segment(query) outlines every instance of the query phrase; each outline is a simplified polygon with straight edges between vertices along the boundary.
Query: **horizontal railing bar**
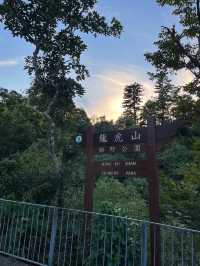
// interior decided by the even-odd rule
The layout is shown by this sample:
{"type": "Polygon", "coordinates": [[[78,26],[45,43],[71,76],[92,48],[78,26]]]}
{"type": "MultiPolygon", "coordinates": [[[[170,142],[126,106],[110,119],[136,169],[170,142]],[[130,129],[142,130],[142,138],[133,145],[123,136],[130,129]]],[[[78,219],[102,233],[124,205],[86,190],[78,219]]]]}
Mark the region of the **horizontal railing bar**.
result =
{"type": "Polygon", "coordinates": [[[184,227],[181,227],[175,226],[159,223],[154,222],[146,220],[143,220],[131,218],[124,216],[118,216],[109,214],[105,214],[96,212],[91,212],[83,210],[69,209],[63,208],[61,209],[66,210],[72,212],[76,212],[84,214],[90,214],[99,216],[108,217],[114,217],[115,219],[119,219],[131,221],[135,222],[135,224],[139,226],[139,224],[144,223],[149,224],[156,225],[169,228],[183,231],[182,230],[200,234],[200,231],[197,230],[184,227]]]}
{"type": "Polygon", "coordinates": [[[46,264],[41,264],[41,263],[30,260],[23,257],[21,257],[8,253],[1,251],[0,250],[0,254],[4,255],[5,256],[14,258],[21,261],[29,263],[40,266],[49,266],[46,264]]]}
{"type": "Polygon", "coordinates": [[[70,212],[75,212],[85,214],[90,214],[105,217],[113,217],[116,219],[126,220],[134,222],[135,224],[139,226],[139,224],[144,223],[151,225],[155,225],[171,229],[183,231],[187,231],[191,233],[196,233],[200,234],[200,231],[198,230],[188,228],[184,227],[180,227],[166,224],[153,222],[148,220],[143,220],[131,218],[123,216],[117,216],[109,214],[105,214],[96,212],[91,212],[83,210],[71,209],[63,208],[55,206],[51,206],[42,204],[38,204],[26,202],[21,202],[10,200],[8,200],[0,198],[0,201],[4,202],[8,202],[18,204],[18,205],[23,204],[35,207],[48,208],[53,209],[64,210],[70,212]]]}
{"type": "Polygon", "coordinates": [[[58,207],[49,205],[39,204],[26,202],[20,201],[9,200],[1,198],[0,197],[0,201],[3,201],[17,204],[20,204],[18,205],[23,204],[35,207],[50,208],[60,208],[58,207]]]}

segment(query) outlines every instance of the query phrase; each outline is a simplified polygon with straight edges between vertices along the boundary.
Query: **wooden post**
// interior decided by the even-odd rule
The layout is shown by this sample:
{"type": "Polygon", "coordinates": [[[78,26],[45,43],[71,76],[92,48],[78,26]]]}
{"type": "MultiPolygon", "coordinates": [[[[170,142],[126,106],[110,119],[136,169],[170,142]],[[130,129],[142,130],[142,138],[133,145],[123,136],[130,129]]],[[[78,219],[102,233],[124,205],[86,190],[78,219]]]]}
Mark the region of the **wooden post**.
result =
{"type": "Polygon", "coordinates": [[[52,217],[51,234],[50,243],[48,259],[48,266],[52,266],[54,265],[54,261],[53,261],[55,253],[56,238],[57,234],[58,217],[58,210],[59,209],[55,208],[54,207],[52,217]]]}
{"type": "Polygon", "coordinates": [[[86,166],[85,181],[84,200],[84,210],[88,212],[92,212],[93,210],[93,200],[94,182],[93,163],[93,143],[94,129],[91,125],[86,131],[86,166]]]}
{"type": "MultiPolygon", "coordinates": [[[[149,118],[148,123],[148,148],[147,152],[148,160],[148,168],[149,198],[149,210],[150,218],[151,222],[158,223],[160,222],[160,217],[159,196],[159,180],[157,168],[156,151],[156,123],[155,118],[149,118]]],[[[152,223],[150,230],[151,255],[151,266],[160,266],[160,229],[158,225],[153,225],[152,223]]]]}

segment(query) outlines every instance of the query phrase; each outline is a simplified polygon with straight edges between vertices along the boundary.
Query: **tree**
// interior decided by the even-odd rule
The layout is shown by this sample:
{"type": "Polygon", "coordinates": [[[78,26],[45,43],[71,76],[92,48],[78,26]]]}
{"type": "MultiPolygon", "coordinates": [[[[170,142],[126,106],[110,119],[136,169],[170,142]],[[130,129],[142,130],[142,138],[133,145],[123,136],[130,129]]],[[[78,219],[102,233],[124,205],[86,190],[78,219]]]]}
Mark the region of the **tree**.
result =
{"type": "MultiPolygon", "coordinates": [[[[186,70],[191,72],[194,76],[193,80],[183,87],[184,91],[195,97],[194,101],[199,105],[200,93],[199,87],[200,67],[200,0],[172,0],[156,0],[162,6],[166,5],[170,5],[173,9],[173,14],[178,16],[180,24],[179,30],[175,26],[169,27],[162,27],[161,33],[159,35],[159,39],[154,43],[157,49],[155,52],[145,54],[147,60],[157,69],[164,71],[166,70],[176,72],[180,70],[186,70]]],[[[189,105],[187,108],[189,109],[189,105]]]]}
{"type": "Polygon", "coordinates": [[[94,124],[95,130],[95,132],[106,132],[114,130],[115,128],[114,124],[112,120],[111,121],[107,120],[105,116],[100,116],[102,117],[97,118],[94,124]]]}
{"type": "Polygon", "coordinates": [[[199,0],[191,0],[193,1],[186,0],[182,1],[178,0],[170,1],[172,0],[156,0],[161,6],[168,5],[172,6],[173,10],[173,14],[179,16],[179,21],[182,27],[181,26],[182,31],[178,32],[175,26],[171,27],[162,27],[162,31],[159,35],[159,40],[154,43],[158,49],[158,50],[152,53],[147,53],[146,58],[155,66],[159,69],[163,69],[163,70],[167,68],[176,71],[182,69],[187,69],[193,73],[195,77],[199,78],[200,64],[199,60],[200,42],[200,7],[199,0]]]}
{"type": "Polygon", "coordinates": [[[178,95],[176,98],[176,105],[174,105],[174,106],[171,111],[172,111],[174,117],[178,118],[176,119],[181,119],[189,121],[192,117],[195,120],[197,120],[199,116],[199,115],[197,116],[198,112],[199,113],[196,103],[194,101],[193,97],[190,95],[184,94],[186,95],[178,95]]]}
{"type": "Polygon", "coordinates": [[[153,80],[157,83],[155,83],[155,88],[156,98],[155,100],[156,116],[159,123],[163,124],[165,120],[170,120],[173,116],[172,112],[172,108],[175,102],[175,100],[177,96],[178,90],[175,86],[172,85],[171,81],[168,77],[166,71],[160,70],[162,71],[158,71],[155,73],[149,73],[151,80],[153,80]]]}
{"type": "Polygon", "coordinates": [[[121,130],[133,128],[133,119],[131,117],[123,115],[122,115],[116,120],[115,125],[118,130],[121,130]]]}
{"type": "Polygon", "coordinates": [[[195,136],[193,130],[190,131],[191,137],[184,137],[174,140],[172,144],[163,152],[161,158],[164,163],[164,167],[161,173],[161,195],[162,211],[166,221],[172,223],[181,224],[179,225],[185,224],[188,226],[199,228],[199,220],[200,192],[199,194],[200,184],[199,180],[200,174],[200,167],[199,163],[200,149],[200,144],[199,137],[195,136]]]}
{"type": "Polygon", "coordinates": [[[5,158],[0,161],[0,196],[8,199],[33,202],[37,203],[50,204],[53,196],[56,190],[57,185],[57,181],[54,177],[53,165],[51,160],[49,159],[45,139],[41,139],[29,146],[27,149],[16,154],[10,158],[5,158]]]}
{"type": "Polygon", "coordinates": [[[144,193],[141,193],[133,181],[127,181],[123,183],[114,178],[108,177],[103,177],[105,178],[98,179],[96,185],[94,196],[95,211],[114,215],[113,214],[117,215],[124,216],[141,219],[141,217],[146,218],[148,212],[146,203],[144,197],[144,193]]]}
{"type": "Polygon", "coordinates": [[[155,100],[148,100],[144,105],[142,108],[141,112],[140,121],[141,119],[141,124],[142,124],[146,125],[149,117],[150,115],[155,117],[157,120],[157,104],[155,100]]]}
{"type": "Polygon", "coordinates": [[[18,153],[20,153],[24,151],[31,145],[36,141],[44,136],[46,132],[46,129],[43,117],[39,114],[34,112],[31,107],[27,106],[27,98],[14,91],[9,92],[5,89],[0,89],[0,160],[6,158],[10,158],[14,157],[18,153]]]}
{"type": "MultiPolygon", "coordinates": [[[[21,104],[13,104],[16,100],[14,92],[6,93],[5,99],[0,103],[0,108],[5,109],[3,113],[0,110],[0,192],[0,196],[8,199],[33,202],[44,204],[51,204],[56,191],[58,181],[55,177],[54,166],[48,155],[46,135],[46,129],[43,117],[40,116],[23,102],[27,102],[27,98],[18,94],[21,104]],[[12,102],[9,96],[12,95],[12,102]],[[5,104],[8,104],[6,109],[5,104]]],[[[81,132],[88,126],[89,120],[85,112],[80,109],[76,109],[67,116],[67,129],[57,131],[58,136],[57,147],[62,147],[63,177],[63,188],[65,195],[65,202],[70,208],[82,207],[81,201],[83,193],[84,167],[84,158],[82,150],[74,144],[74,137],[77,132],[81,132]]]]}
{"type": "Polygon", "coordinates": [[[143,88],[141,84],[135,82],[135,83],[125,87],[124,91],[123,102],[124,113],[123,115],[132,119],[134,124],[136,125],[138,123],[140,107],[141,102],[141,98],[143,90],[143,88]]]}
{"type": "Polygon", "coordinates": [[[35,78],[29,91],[31,105],[45,117],[48,128],[48,147],[49,155],[54,164],[55,174],[59,181],[59,185],[56,195],[56,203],[63,206],[63,179],[62,152],[56,145],[57,141],[56,137],[58,128],[66,125],[65,114],[74,108],[74,97],[83,95],[85,89],[77,82],[84,79],[88,76],[88,71],[84,65],[80,63],[81,54],[88,48],[81,37],[81,33],[92,33],[95,37],[99,34],[109,36],[119,37],[122,30],[121,24],[114,17],[110,24],[106,22],[106,18],[98,14],[95,8],[97,0],[81,0],[70,1],[66,0],[52,1],[47,0],[19,1],[4,0],[0,7],[0,20],[6,29],[10,30],[14,37],[21,37],[35,48],[32,56],[28,56],[26,59],[25,67],[30,75],[35,78]],[[70,73],[74,73],[76,80],[70,78],[70,73]]]}
{"type": "Polygon", "coordinates": [[[191,128],[184,129],[187,134],[180,136],[161,154],[163,165],[161,172],[161,196],[162,210],[165,217],[170,223],[174,222],[181,224],[185,224],[199,228],[199,212],[198,208],[200,199],[199,194],[199,160],[196,156],[199,158],[199,122],[200,112],[199,114],[200,98],[199,82],[200,74],[200,0],[156,0],[162,6],[169,5],[173,10],[173,14],[179,18],[180,26],[163,27],[159,35],[159,39],[154,43],[156,47],[156,51],[145,55],[147,60],[159,71],[166,71],[175,74],[182,70],[186,70],[193,74],[193,80],[185,85],[181,87],[181,92],[176,98],[176,103],[172,109],[173,115],[178,118],[185,119],[192,122],[191,128]],[[195,133],[193,128],[197,128],[195,133]]]}

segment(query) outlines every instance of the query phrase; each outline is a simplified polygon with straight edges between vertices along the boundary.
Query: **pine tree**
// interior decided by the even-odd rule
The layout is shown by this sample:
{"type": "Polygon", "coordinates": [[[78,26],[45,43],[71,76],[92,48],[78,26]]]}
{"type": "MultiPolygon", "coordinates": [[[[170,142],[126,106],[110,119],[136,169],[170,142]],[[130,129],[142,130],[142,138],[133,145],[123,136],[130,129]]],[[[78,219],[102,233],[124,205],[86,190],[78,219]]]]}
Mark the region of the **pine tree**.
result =
{"type": "Polygon", "coordinates": [[[143,86],[140,84],[135,82],[135,83],[132,84],[125,87],[124,92],[123,101],[123,105],[122,105],[124,110],[123,115],[128,118],[130,118],[133,120],[134,124],[138,124],[140,107],[142,99],[141,98],[143,90],[143,86]]]}
{"type": "Polygon", "coordinates": [[[163,124],[165,120],[168,120],[172,118],[172,108],[174,104],[176,96],[178,92],[178,88],[176,88],[168,77],[168,73],[165,71],[159,71],[155,73],[149,73],[151,80],[155,80],[155,89],[156,97],[155,101],[156,105],[156,113],[157,119],[159,123],[163,124]]]}
{"type": "Polygon", "coordinates": [[[154,74],[151,73],[150,76],[151,79],[156,81],[155,87],[156,99],[155,98],[156,106],[156,112],[157,118],[159,123],[163,124],[165,120],[170,120],[173,116],[173,114],[172,110],[174,106],[176,98],[178,94],[179,89],[173,85],[171,81],[168,76],[168,72],[160,70],[162,71],[159,71],[154,74]]]}

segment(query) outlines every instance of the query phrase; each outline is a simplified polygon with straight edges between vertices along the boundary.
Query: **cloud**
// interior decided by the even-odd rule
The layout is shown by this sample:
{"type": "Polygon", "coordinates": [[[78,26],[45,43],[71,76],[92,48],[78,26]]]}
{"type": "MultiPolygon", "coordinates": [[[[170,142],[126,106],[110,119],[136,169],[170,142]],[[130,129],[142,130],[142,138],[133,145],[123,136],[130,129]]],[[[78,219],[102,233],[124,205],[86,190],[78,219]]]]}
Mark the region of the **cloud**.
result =
{"type": "Polygon", "coordinates": [[[17,65],[19,63],[15,60],[0,60],[0,67],[11,66],[17,65]]]}
{"type": "Polygon", "coordinates": [[[15,66],[20,64],[24,58],[25,57],[22,57],[18,58],[9,59],[1,60],[0,58],[0,67],[10,67],[15,66]]]}
{"type": "MultiPolygon", "coordinates": [[[[82,98],[77,100],[78,106],[79,106],[85,109],[90,117],[97,117],[105,115],[107,119],[111,119],[116,120],[122,113],[123,90],[125,86],[134,82],[138,82],[144,86],[143,102],[154,97],[154,83],[150,81],[146,73],[147,69],[133,65],[120,66],[112,65],[105,65],[107,66],[102,66],[97,70],[91,76],[83,85],[86,89],[86,94],[82,98]]],[[[193,79],[193,75],[189,71],[181,70],[172,78],[173,82],[176,86],[181,86],[189,82],[193,79]]]]}
{"type": "Polygon", "coordinates": [[[174,82],[176,86],[182,86],[190,82],[194,79],[194,75],[189,71],[184,69],[179,71],[178,71],[177,75],[174,78],[174,82]]]}
{"type": "Polygon", "coordinates": [[[84,108],[87,112],[90,117],[95,116],[101,116],[105,115],[107,119],[117,119],[122,113],[123,90],[125,86],[131,83],[136,82],[141,83],[144,87],[144,91],[143,100],[145,101],[153,96],[153,86],[152,82],[148,80],[145,69],[132,65],[128,65],[124,67],[110,65],[101,70],[91,76],[83,85],[85,86],[87,93],[83,98],[78,100],[78,105],[84,108]]]}

